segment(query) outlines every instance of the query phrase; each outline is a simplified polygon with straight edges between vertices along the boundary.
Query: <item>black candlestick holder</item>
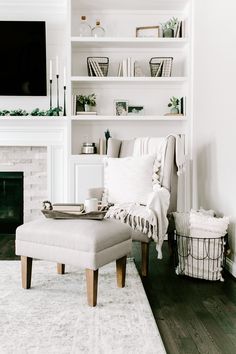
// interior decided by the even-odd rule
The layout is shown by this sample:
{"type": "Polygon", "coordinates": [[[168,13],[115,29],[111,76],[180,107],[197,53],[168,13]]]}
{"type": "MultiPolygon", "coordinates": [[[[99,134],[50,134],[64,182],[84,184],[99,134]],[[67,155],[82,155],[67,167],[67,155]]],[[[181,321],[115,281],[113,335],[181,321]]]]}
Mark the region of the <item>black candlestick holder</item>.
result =
{"type": "Polygon", "coordinates": [[[59,108],[60,110],[59,105],[59,74],[57,74],[56,77],[57,81],[56,79],[57,83],[57,114],[59,117],[59,108]]]}
{"type": "Polygon", "coordinates": [[[52,109],[52,79],[50,79],[49,93],[50,95],[50,109],[52,109]]]}
{"type": "Polygon", "coordinates": [[[64,105],[63,116],[66,116],[66,86],[63,87],[64,91],[64,105]]]}

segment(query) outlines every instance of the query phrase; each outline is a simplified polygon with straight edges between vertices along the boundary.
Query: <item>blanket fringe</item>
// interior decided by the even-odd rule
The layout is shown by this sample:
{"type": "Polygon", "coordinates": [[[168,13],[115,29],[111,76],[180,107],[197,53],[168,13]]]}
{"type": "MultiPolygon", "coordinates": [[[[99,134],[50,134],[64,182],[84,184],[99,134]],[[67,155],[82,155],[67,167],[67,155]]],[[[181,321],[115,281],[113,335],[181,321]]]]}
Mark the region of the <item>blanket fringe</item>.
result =
{"type": "Polygon", "coordinates": [[[133,230],[141,232],[145,234],[150,238],[154,238],[152,239],[157,242],[158,240],[158,229],[154,219],[153,217],[153,222],[141,216],[133,215],[127,211],[123,209],[110,208],[108,212],[106,213],[105,217],[106,219],[113,218],[122,222],[123,223],[128,224],[133,230]]]}

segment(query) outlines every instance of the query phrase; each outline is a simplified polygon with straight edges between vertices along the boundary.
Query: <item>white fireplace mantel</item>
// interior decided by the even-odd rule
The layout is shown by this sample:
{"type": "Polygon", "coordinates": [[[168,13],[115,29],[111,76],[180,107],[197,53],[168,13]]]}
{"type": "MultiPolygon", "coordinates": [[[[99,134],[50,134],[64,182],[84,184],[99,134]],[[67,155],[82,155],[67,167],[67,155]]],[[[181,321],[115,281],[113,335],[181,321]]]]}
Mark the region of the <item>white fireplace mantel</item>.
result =
{"type": "MultiPolygon", "coordinates": [[[[67,191],[68,151],[67,132],[68,126],[67,119],[62,117],[8,117],[0,118],[0,146],[42,146],[47,147],[47,167],[48,199],[54,202],[65,202],[67,199],[67,191]]],[[[1,160],[0,162],[0,171],[5,170],[5,166],[1,166],[1,160]]]]}

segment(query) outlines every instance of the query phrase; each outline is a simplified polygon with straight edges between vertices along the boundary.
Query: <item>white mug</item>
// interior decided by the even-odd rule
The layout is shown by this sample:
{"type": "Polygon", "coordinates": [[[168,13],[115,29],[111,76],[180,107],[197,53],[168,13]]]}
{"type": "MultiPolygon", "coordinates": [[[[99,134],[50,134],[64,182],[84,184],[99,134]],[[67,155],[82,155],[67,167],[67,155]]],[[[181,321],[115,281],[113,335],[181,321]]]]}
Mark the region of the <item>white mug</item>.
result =
{"type": "Polygon", "coordinates": [[[98,199],[96,198],[89,198],[91,199],[86,199],[84,203],[85,211],[87,213],[91,212],[98,211],[98,199]]]}

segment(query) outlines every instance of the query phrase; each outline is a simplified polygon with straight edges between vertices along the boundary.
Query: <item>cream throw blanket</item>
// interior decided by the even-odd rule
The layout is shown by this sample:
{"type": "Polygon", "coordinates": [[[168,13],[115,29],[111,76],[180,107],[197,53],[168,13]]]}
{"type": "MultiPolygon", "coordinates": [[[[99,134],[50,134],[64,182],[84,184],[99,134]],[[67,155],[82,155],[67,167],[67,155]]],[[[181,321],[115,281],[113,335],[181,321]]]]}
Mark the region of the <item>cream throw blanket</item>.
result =
{"type": "Polygon", "coordinates": [[[119,220],[131,226],[133,230],[142,232],[155,241],[159,259],[162,259],[162,253],[161,249],[167,229],[168,225],[167,212],[169,205],[169,201],[170,195],[167,189],[166,189],[157,185],[153,188],[155,189],[149,196],[148,201],[146,207],[142,205],[131,203],[118,204],[110,208],[106,214],[105,218],[114,218],[119,220]]]}
{"type": "Polygon", "coordinates": [[[162,181],[164,163],[167,144],[167,139],[171,136],[175,137],[175,160],[178,172],[177,172],[180,176],[185,170],[185,139],[184,135],[171,134],[166,137],[144,137],[136,138],[134,144],[134,150],[133,155],[136,156],[144,155],[148,154],[152,155],[156,155],[156,165],[159,169],[160,181],[162,181]]]}

